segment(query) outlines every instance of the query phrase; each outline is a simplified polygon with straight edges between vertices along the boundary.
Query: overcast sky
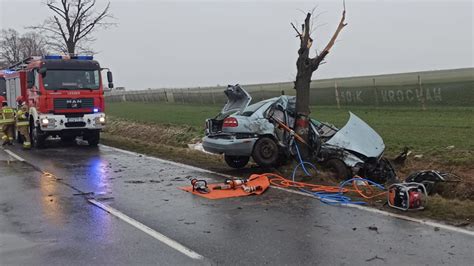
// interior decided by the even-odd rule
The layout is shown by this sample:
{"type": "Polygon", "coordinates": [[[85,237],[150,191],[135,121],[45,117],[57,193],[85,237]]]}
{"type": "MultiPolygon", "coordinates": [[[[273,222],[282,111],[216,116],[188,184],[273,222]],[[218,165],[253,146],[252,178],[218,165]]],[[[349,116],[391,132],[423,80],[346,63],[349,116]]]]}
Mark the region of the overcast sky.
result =
{"type": "MultiPolygon", "coordinates": [[[[138,1],[111,0],[111,10],[118,24],[115,28],[96,32],[97,41],[93,47],[99,52],[96,56],[103,67],[110,67],[113,72],[116,86],[124,86],[128,89],[198,86],[239,83],[243,84],[288,81],[293,81],[296,73],[295,63],[299,43],[289,22],[301,22],[305,15],[299,10],[308,11],[317,5],[316,14],[322,13],[314,24],[320,25],[313,34],[317,48],[322,49],[334,31],[341,16],[342,1],[317,0],[306,2],[284,1],[138,1]]],[[[468,67],[474,67],[473,36],[473,0],[417,1],[396,0],[388,1],[374,0],[370,1],[346,0],[348,26],[343,31],[326,61],[312,78],[323,78],[468,67]]],[[[42,22],[50,12],[44,5],[45,0],[0,0],[0,28],[15,28],[22,33],[25,26],[42,22]]],[[[98,8],[103,7],[107,1],[98,0],[98,8]]]]}

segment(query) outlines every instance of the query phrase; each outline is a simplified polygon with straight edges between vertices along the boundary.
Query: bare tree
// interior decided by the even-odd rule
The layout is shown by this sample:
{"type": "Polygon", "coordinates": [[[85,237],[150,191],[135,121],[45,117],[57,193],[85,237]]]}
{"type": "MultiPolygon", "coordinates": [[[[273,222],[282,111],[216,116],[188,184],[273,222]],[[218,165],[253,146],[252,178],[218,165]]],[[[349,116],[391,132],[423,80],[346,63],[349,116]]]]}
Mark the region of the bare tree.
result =
{"type": "Polygon", "coordinates": [[[24,34],[23,34],[21,38],[21,58],[27,58],[33,56],[39,56],[44,55],[48,53],[47,47],[47,43],[44,37],[37,33],[33,32],[28,32],[24,34]]]}
{"type": "Polygon", "coordinates": [[[66,53],[73,54],[78,52],[85,53],[92,53],[94,52],[87,46],[96,40],[92,35],[98,28],[106,28],[114,24],[109,21],[113,18],[110,12],[110,1],[101,12],[95,10],[96,4],[96,0],[47,0],[46,5],[53,13],[52,17],[47,18],[41,25],[29,27],[40,30],[47,36],[49,46],[54,50],[66,53]]]}
{"type": "MultiPolygon", "coordinates": [[[[342,29],[347,25],[345,22],[345,6],[343,9],[342,17],[336,30],[331,39],[323,50],[313,58],[310,57],[310,50],[314,41],[311,37],[311,20],[312,12],[307,13],[304,23],[302,26],[301,32],[291,23],[300,40],[300,47],[298,51],[298,58],[296,64],[297,68],[297,72],[295,84],[296,94],[296,112],[297,114],[295,124],[296,133],[301,136],[304,141],[308,143],[309,137],[308,135],[310,107],[309,109],[310,89],[310,85],[313,72],[316,71],[327,55],[329,53],[342,29]]],[[[303,157],[308,157],[310,153],[308,146],[302,146],[301,149],[303,157]]]]}
{"type": "Polygon", "coordinates": [[[2,61],[8,65],[17,62],[21,60],[21,36],[16,30],[12,29],[5,29],[1,31],[0,48],[0,56],[2,61]]]}
{"type": "Polygon", "coordinates": [[[16,30],[12,29],[5,29],[1,31],[0,46],[0,59],[2,67],[7,67],[7,66],[20,61],[23,59],[36,55],[42,55],[46,53],[46,43],[43,37],[36,33],[30,32],[20,35],[16,30]]]}

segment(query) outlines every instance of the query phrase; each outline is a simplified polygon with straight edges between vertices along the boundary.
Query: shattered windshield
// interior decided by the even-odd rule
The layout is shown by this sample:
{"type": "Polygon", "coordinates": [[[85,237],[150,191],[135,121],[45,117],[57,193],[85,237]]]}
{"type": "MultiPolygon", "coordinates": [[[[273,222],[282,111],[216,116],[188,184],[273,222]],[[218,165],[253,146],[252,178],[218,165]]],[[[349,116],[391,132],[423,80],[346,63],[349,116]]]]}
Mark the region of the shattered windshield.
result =
{"type": "Polygon", "coordinates": [[[48,70],[43,77],[43,84],[46,90],[55,90],[62,89],[69,90],[86,89],[90,89],[94,90],[99,89],[100,80],[98,75],[100,75],[99,70],[48,70]]]}
{"type": "Polygon", "coordinates": [[[4,78],[0,78],[0,96],[5,96],[6,94],[6,82],[4,78]]]}

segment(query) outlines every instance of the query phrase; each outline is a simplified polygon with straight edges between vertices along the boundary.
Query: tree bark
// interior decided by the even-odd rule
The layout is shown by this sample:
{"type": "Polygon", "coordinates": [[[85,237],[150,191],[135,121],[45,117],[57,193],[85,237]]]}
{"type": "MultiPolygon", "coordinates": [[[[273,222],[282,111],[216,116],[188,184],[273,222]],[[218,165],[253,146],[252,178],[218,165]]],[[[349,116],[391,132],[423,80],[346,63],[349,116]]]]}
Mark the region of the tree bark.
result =
{"type": "MultiPolygon", "coordinates": [[[[310,85],[312,76],[312,72],[306,67],[298,67],[298,70],[301,74],[297,76],[295,83],[296,95],[296,116],[294,128],[296,133],[307,143],[309,143],[309,119],[310,111],[309,107],[310,91],[310,85]]],[[[306,159],[310,157],[310,151],[306,145],[301,145],[301,143],[298,143],[300,152],[302,157],[306,159]]]]}

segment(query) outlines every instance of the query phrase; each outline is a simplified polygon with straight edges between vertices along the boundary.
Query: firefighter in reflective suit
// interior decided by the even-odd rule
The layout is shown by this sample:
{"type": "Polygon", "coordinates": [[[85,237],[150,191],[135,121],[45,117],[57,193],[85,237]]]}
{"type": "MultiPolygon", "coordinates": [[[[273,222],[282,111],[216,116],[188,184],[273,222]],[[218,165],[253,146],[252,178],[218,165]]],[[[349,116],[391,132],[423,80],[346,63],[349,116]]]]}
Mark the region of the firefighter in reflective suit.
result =
{"type": "Polygon", "coordinates": [[[13,108],[9,107],[7,102],[4,98],[0,96],[3,99],[0,99],[1,101],[0,116],[0,125],[2,128],[2,141],[3,141],[2,145],[12,145],[13,143],[14,135],[15,113],[13,108]]]}
{"type": "Polygon", "coordinates": [[[28,149],[32,148],[31,147],[30,137],[28,129],[29,127],[29,121],[28,114],[29,110],[22,96],[18,96],[16,100],[17,100],[16,126],[17,129],[19,133],[18,137],[23,139],[23,148],[28,149]]]}

